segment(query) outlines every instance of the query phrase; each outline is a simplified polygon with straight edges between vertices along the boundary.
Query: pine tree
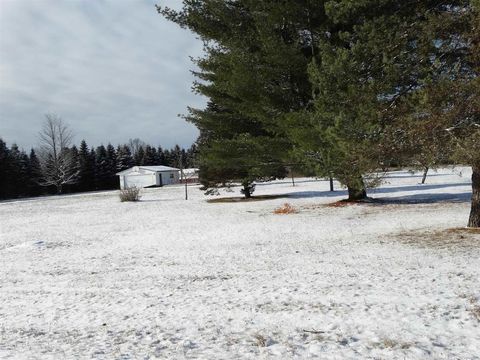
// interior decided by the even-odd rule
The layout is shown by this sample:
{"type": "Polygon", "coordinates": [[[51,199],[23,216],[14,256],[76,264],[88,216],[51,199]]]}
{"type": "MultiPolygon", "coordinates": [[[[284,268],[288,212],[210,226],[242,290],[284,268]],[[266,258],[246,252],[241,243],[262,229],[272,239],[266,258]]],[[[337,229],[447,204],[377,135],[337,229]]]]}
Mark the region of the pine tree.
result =
{"type": "Polygon", "coordinates": [[[166,165],[166,161],[164,152],[161,146],[159,146],[156,153],[156,165],[166,165]]]}
{"type": "Polygon", "coordinates": [[[108,158],[106,149],[104,145],[101,145],[96,148],[95,155],[95,173],[96,189],[104,190],[109,188],[110,172],[108,158]]]}
{"type": "MultiPolygon", "coordinates": [[[[281,125],[285,116],[308,105],[311,99],[311,86],[308,79],[307,66],[313,54],[311,27],[323,18],[323,2],[297,1],[282,2],[274,1],[250,1],[220,2],[212,0],[199,2],[188,2],[180,12],[165,8],[158,8],[161,14],[183,27],[188,28],[199,35],[206,45],[207,56],[196,63],[200,70],[194,74],[201,80],[195,86],[196,91],[208,97],[210,101],[206,109],[190,109],[190,115],[186,117],[200,129],[199,154],[201,167],[207,162],[214,166],[213,158],[230,154],[234,146],[238,147],[237,157],[242,155],[247,162],[249,158],[259,159],[262,154],[268,155],[261,163],[269,164],[273,161],[276,166],[264,166],[261,173],[258,162],[252,162],[251,167],[257,168],[248,175],[248,179],[268,178],[278,172],[268,173],[271,169],[275,169],[290,158],[291,141],[285,135],[285,129],[281,125]],[[243,144],[248,137],[248,143],[259,142],[251,149],[262,149],[262,144],[267,138],[269,145],[274,141],[278,143],[270,151],[250,154],[244,151],[243,144]],[[223,144],[228,144],[228,149],[219,152],[223,144]],[[280,151],[275,154],[271,153],[275,149],[280,151]]],[[[215,174],[226,174],[217,166],[217,170],[201,171],[204,184],[221,184],[222,178],[214,179],[215,174]]],[[[227,160],[218,158],[217,164],[223,163],[227,160]]]]}
{"type": "Polygon", "coordinates": [[[114,189],[118,187],[118,178],[116,174],[117,172],[117,156],[114,146],[109,143],[106,148],[107,154],[108,175],[108,179],[107,184],[108,189],[114,189]]]}
{"type": "Polygon", "coordinates": [[[140,166],[144,165],[145,155],[145,151],[143,146],[141,147],[139,147],[134,156],[134,161],[136,166],[140,166]]]}
{"type": "Polygon", "coordinates": [[[10,175],[12,179],[11,190],[11,197],[20,197],[28,195],[28,157],[23,150],[21,152],[16,144],[12,144],[11,148],[9,153],[10,175]]]}
{"type": "Polygon", "coordinates": [[[98,190],[98,185],[97,187],[98,181],[97,179],[98,175],[97,160],[97,156],[96,151],[92,145],[89,155],[89,160],[91,164],[93,173],[93,177],[92,190],[98,190]]]}
{"type": "Polygon", "coordinates": [[[196,144],[192,144],[190,148],[187,150],[187,154],[186,154],[188,161],[188,166],[189,168],[193,168],[197,167],[197,160],[198,150],[196,144]]]}
{"type": "Polygon", "coordinates": [[[146,145],[145,150],[144,157],[142,161],[142,165],[149,166],[155,165],[156,161],[156,149],[153,147],[149,145],[146,145]]]}
{"type": "Polygon", "coordinates": [[[32,148],[30,152],[28,164],[28,180],[29,178],[28,192],[30,196],[39,196],[42,192],[41,186],[39,184],[41,181],[41,169],[40,162],[33,148],[32,148]]]}
{"type": "Polygon", "coordinates": [[[9,197],[11,176],[9,174],[10,170],[9,163],[9,150],[5,142],[0,138],[0,198],[4,199],[9,197]]]}
{"type": "Polygon", "coordinates": [[[126,145],[121,145],[123,146],[118,146],[117,151],[117,171],[120,172],[130,168],[135,164],[129,147],[126,145]]]}
{"type": "Polygon", "coordinates": [[[422,28],[411,38],[421,45],[417,53],[417,62],[423,65],[424,77],[411,96],[398,103],[394,127],[408,133],[409,130],[415,132],[416,142],[421,144],[420,150],[424,152],[426,158],[436,162],[441,161],[450,156],[458,163],[467,164],[472,167],[472,192],[471,209],[468,223],[468,227],[480,227],[480,57],[480,2],[466,0],[443,3],[429,9],[429,15],[421,22],[422,28]]]}
{"type": "Polygon", "coordinates": [[[79,191],[90,191],[94,190],[95,186],[95,163],[92,157],[87,144],[85,140],[82,140],[80,145],[78,157],[78,162],[79,178],[78,187],[79,191]]]}

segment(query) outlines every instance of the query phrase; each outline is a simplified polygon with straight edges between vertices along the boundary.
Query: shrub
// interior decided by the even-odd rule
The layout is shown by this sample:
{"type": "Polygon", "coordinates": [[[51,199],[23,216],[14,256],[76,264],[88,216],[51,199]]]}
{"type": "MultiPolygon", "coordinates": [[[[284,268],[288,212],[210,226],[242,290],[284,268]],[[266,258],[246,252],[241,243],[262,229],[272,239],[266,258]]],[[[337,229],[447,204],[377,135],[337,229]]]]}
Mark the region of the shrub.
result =
{"type": "Polygon", "coordinates": [[[134,186],[124,189],[120,190],[119,196],[121,202],[135,202],[140,200],[140,190],[141,189],[134,186]]]}
{"type": "Polygon", "coordinates": [[[285,203],[283,206],[279,207],[274,210],[274,214],[291,214],[299,212],[297,210],[297,209],[288,203],[285,203]]]}

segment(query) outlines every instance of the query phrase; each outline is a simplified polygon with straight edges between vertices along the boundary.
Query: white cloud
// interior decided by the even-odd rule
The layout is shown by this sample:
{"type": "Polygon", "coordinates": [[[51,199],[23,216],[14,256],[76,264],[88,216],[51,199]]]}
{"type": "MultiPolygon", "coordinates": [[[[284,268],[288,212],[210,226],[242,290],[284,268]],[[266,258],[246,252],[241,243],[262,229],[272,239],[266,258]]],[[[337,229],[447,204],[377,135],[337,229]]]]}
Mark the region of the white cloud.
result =
{"type": "Polygon", "coordinates": [[[181,1],[141,0],[0,0],[0,136],[9,143],[15,142],[27,148],[34,145],[44,114],[51,112],[60,116],[75,130],[77,143],[84,137],[91,146],[109,142],[120,143],[137,136],[148,142],[168,147],[178,143],[187,147],[196,139],[198,132],[192,125],[177,117],[178,113],[186,113],[186,106],[203,107],[205,100],[190,92],[193,78],[189,71],[194,67],[188,57],[201,55],[202,44],[194,35],[163,19],[156,11],[154,4],[160,2],[177,8],[181,1]]]}

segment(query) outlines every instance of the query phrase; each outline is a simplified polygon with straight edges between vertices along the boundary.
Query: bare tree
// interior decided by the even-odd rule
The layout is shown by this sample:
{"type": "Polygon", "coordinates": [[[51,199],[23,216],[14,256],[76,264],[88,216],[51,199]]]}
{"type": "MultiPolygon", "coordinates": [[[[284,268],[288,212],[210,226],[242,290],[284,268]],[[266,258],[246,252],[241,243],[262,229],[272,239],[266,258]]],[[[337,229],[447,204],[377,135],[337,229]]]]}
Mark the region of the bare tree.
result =
{"type": "Polygon", "coordinates": [[[128,148],[129,147],[133,157],[135,158],[135,157],[140,149],[141,148],[145,148],[146,144],[145,142],[138,138],[131,139],[130,137],[128,144],[128,148]]]}
{"type": "Polygon", "coordinates": [[[62,193],[64,185],[76,183],[78,172],[75,160],[71,153],[70,146],[72,141],[73,135],[71,131],[61,118],[54,114],[47,114],[42,129],[39,134],[40,148],[40,159],[42,175],[43,180],[39,183],[43,186],[55,186],[58,193],[62,193]]]}

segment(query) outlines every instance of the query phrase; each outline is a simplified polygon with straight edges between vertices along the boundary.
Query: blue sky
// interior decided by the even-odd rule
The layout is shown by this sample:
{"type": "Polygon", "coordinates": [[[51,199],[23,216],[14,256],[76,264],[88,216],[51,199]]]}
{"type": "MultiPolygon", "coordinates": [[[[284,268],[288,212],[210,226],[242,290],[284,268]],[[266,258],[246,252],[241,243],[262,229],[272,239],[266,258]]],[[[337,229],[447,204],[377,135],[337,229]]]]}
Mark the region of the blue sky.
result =
{"type": "Polygon", "coordinates": [[[36,145],[38,133],[46,113],[55,113],[71,126],[78,144],[83,138],[91,145],[124,143],[130,138],[138,137],[149,143],[170,147],[177,143],[188,147],[198,135],[196,128],[176,115],[186,113],[187,106],[204,107],[205,99],[191,93],[193,78],[190,72],[194,67],[189,57],[202,55],[202,43],[192,33],[166,21],[156,11],[154,4],[180,8],[181,0],[0,0],[0,137],[9,144],[15,142],[26,149],[36,145]]]}

